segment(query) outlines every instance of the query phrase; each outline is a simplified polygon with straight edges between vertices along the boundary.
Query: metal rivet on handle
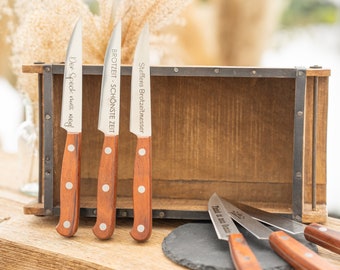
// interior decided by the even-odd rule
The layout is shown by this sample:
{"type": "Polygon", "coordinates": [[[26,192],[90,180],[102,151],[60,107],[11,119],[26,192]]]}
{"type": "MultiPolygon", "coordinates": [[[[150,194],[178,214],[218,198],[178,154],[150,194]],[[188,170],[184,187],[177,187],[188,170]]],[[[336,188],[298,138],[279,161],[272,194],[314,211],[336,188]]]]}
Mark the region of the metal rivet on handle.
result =
{"type": "Polygon", "coordinates": [[[289,237],[286,235],[282,235],[280,238],[283,240],[289,240],[289,237]]]}
{"type": "Polygon", "coordinates": [[[69,152],[73,152],[75,150],[75,146],[72,144],[70,144],[70,146],[69,144],[67,148],[69,152]]]}
{"type": "Polygon", "coordinates": [[[145,187],[141,185],[142,186],[138,186],[138,192],[142,194],[143,193],[144,193],[146,189],[145,188],[145,187]]]}
{"type": "Polygon", "coordinates": [[[141,224],[137,226],[137,231],[141,233],[144,232],[145,228],[143,224],[142,226],[141,224]]]}
{"type": "Polygon", "coordinates": [[[105,231],[107,229],[107,225],[105,223],[101,223],[99,226],[99,228],[101,231],[105,231]]]}
{"type": "Polygon", "coordinates": [[[70,221],[64,221],[63,223],[63,227],[67,229],[71,227],[71,225],[70,221]]]}
{"type": "Polygon", "coordinates": [[[108,192],[110,188],[111,187],[107,184],[104,184],[102,187],[102,191],[104,192],[108,192]]]}
{"type": "Polygon", "coordinates": [[[104,151],[106,155],[107,153],[108,155],[112,153],[112,149],[110,147],[106,147],[104,151]]]}
{"type": "Polygon", "coordinates": [[[322,232],[326,232],[328,229],[325,227],[319,227],[318,230],[322,232]]]}
{"type": "Polygon", "coordinates": [[[141,148],[138,150],[138,154],[141,156],[144,156],[146,153],[146,149],[145,148],[141,148]]]}
{"type": "Polygon", "coordinates": [[[71,182],[67,182],[65,185],[66,189],[71,190],[73,188],[73,184],[71,182]]]}
{"type": "Polygon", "coordinates": [[[304,256],[308,258],[312,258],[313,256],[313,254],[309,252],[305,253],[304,256]]]}

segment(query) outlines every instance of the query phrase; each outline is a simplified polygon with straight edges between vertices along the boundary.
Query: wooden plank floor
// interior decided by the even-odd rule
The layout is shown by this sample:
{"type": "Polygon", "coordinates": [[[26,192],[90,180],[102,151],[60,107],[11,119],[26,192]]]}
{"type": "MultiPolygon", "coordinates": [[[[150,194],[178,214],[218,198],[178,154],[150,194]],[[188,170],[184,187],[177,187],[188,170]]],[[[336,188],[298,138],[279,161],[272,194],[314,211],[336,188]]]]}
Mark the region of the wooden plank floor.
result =
{"type": "MultiPolygon", "coordinates": [[[[58,221],[57,217],[40,217],[23,214],[23,206],[33,199],[17,191],[19,183],[14,183],[9,176],[14,176],[9,171],[10,167],[6,166],[1,161],[0,174],[0,269],[42,269],[46,270],[53,269],[185,269],[166,258],[162,251],[161,244],[165,236],[178,226],[184,223],[183,221],[161,220],[154,222],[153,233],[149,241],[145,243],[137,243],[128,235],[132,225],[132,219],[121,219],[117,221],[117,227],[112,239],[105,241],[100,241],[93,235],[92,230],[95,220],[89,218],[81,220],[79,228],[75,236],[69,239],[61,236],[56,232],[55,227],[58,221]]],[[[340,256],[321,248],[319,250],[321,255],[340,267],[340,256]]],[[[328,226],[340,230],[340,219],[328,218],[328,226]]]]}

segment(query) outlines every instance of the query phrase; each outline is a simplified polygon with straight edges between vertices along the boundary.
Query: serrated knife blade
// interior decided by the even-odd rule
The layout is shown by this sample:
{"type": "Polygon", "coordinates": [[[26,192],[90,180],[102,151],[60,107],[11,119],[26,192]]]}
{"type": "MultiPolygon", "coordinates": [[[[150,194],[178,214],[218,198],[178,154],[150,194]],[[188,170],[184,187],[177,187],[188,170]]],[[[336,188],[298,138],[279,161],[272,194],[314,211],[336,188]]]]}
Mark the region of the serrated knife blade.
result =
{"type": "Polygon", "coordinates": [[[80,167],[81,151],[81,138],[82,116],[82,23],[80,18],[76,23],[68,45],[65,63],[62,100],[61,119],[61,127],[67,131],[66,140],[63,157],[60,182],[60,213],[59,222],[56,228],[57,232],[63,236],[70,237],[74,235],[78,228],[79,218],[79,210],[80,167]]]}
{"type": "Polygon", "coordinates": [[[243,235],[240,233],[224,207],[222,202],[215,192],[210,198],[208,204],[208,211],[213,224],[217,235],[220,240],[228,241],[231,255],[234,264],[236,269],[240,270],[251,269],[251,270],[262,269],[254,254],[248,245],[243,235]]]}
{"type": "Polygon", "coordinates": [[[115,227],[116,215],[117,173],[118,175],[118,145],[120,106],[120,85],[121,63],[121,20],[116,25],[112,33],[107,47],[104,62],[101,89],[101,94],[98,125],[98,129],[104,133],[104,138],[101,155],[98,174],[97,193],[97,215],[96,222],[93,228],[93,233],[100,239],[109,239],[112,235],[115,227]]]}
{"type": "Polygon", "coordinates": [[[152,164],[151,160],[152,154],[151,125],[151,103],[150,80],[149,49],[149,33],[148,24],[146,24],[143,29],[139,37],[135,51],[134,59],[132,68],[131,85],[130,124],[130,131],[137,136],[137,143],[135,157],[133,183],[133,206],[134,220],[132,229],[130,233],[133,238],[137,241],[146,241],[151,236],[152,228],[152,178],[151,174],[152,168],[152,164]]]}

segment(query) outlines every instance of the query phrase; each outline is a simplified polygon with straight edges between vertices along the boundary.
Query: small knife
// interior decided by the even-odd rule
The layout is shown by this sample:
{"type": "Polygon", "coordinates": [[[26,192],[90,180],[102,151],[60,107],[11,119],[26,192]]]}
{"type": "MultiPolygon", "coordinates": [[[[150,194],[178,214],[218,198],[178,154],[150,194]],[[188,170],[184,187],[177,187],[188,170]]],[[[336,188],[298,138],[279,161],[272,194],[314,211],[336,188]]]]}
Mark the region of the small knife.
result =
{"type": "Polygon", "coordinates": [[[101,95],[99,113],[98,129],[104,133],[104,140],[102,148],[101,156],[98,175],[97,200],[97,217],[96,222],[93,228],[93,233],[100,239],[109,239],[112,235],[115,227],[116,215],[116,203],[118,152],[119,118],[120,114],[120,95],[121,51],[121,22],[119,21],[116,25],[110,39],[107,47],[104,61],[101,91],[101,95]]]}
{"type": "Polygon", "coordinates": [[[297,269],[314,270],[333,270],[338,268],[334,266],[314,252],[293,238],[283,231],[276,231],[274,232],[258,221],[229,202],[222,199],[223,204],[231,218],[245,228],[259,239],[265,240],[269,239],[269,242],[273,250],[292,266],[297,269]]]}
{"type": "Polygon", "coordinates": [[[79,202],[80,174],[81,144],[82,114],[82,24],[80,18],[75,26],[68,46],[65,63],[62,100],[61,117],[61,127],[67,131],[66,140],[62,164],[60,184],[60,215],[59,222],[56,228],[57,232],[63,236],[70,237],[74,235],[78,228],[80,207],[79,202]]]}
{"type": "Polygon", "coordinates": [[[138,241],[145,241],[151,236],[152,228],[152,199],[151,156],[152,147],[151,138],[151,104],[150,81],[149,50],[149,33],[148,24],[146,24],[143,29],[138,40],[135,52],[132,70],[131,87],[130,129],[130,131],[137,136],[137,143],[134,166],[133,189],[133,198],[134,218],[133,227],[130,233],[133,238],[138,241]]]}
{"type": "Polygon", "coordinates": [[[315,223],[308,225],[303,224],[287,218],[252,207],[248,205],[237,203],[236,205],[249,214],[254,218],[262,222],[280,229],[293,234],[304,233],[305,238],[309,241],[321,246],[338,254],[340,254],[340,232],[331,229],[319,224],[315,223]]]}
{"type": "Polygon", "coordinates": [[[213,224],[217,235],[220,240],[228,241],[231,255],[234,265],[237,270],[251,270],[262,269],[254,254],[248,245],[244,237],[238,230],[236,226],[232,220],[229,216],[220,199],[215,192],[210,198],[208,204],[208,211],[213,224]]]}

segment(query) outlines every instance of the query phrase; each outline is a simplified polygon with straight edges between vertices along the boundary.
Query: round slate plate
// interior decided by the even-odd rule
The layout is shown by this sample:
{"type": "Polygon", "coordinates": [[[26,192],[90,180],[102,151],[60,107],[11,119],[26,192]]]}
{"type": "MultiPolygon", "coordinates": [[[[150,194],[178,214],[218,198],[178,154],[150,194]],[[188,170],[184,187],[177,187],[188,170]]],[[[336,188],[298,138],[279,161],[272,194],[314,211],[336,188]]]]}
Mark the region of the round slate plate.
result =
{"type": "MultiPolygon", "coordinates": [[[[212,223],[189,223],[178,227],[174,230],[163,240],[162,249],[165,255],[170,259],[176,263],[191,269],[214,270],[235,270],[229,250],[228,242],[218,239],[212,223]]],[[[276,270],[293,269],[283,260],[272,250],[268,241],[263,240],[259,240],[242,227],[237,227],[247,240],[248,244],[254,253],[258,260],[264,270],[276,270]]],[[[317,253],[317,249],[315,245],[305,240],[304,235],[300,234],[293,237],[317,253]]]]}

